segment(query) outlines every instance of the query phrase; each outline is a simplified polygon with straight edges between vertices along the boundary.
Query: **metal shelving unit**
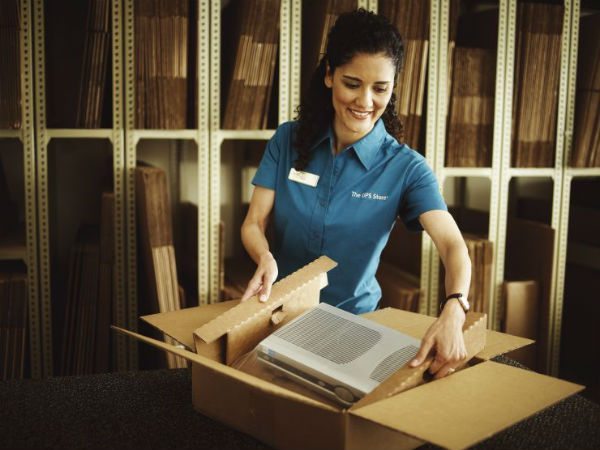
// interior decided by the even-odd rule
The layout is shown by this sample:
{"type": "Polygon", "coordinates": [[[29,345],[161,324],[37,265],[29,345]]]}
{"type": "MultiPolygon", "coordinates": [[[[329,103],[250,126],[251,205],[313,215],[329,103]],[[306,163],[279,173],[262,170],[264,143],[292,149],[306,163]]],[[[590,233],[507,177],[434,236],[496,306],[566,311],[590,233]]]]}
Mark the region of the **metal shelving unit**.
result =
{"type": "MultiPolygon", "coordinates": [[[[197,74],[198,86],[197,123],[195,128],[177,130],[135,129],[135,91],[134,0],[126,0],[124,7],[125,31],[125,118],[124,122],[126,183],[126,205],[125,218],[127,226],[127,248],[126,252],[127,266],[127,328],[136,331],[138,319],[136,207],[135,194],[135,171],[138,145],[141,139],[160,140],[181,140],[194,142],[197,149],[197,159],[198,169],[197,184],[199,200],[198,205],[198,289],[200,304],[205,304],[209,294],[211,265],[207,264],[209,260],[208,232],[209,226],[209,208],[208,201],[212,194],[209,188],[210,170],[210,159],[206,149],[210,148],[209,115],[210,70],[209,55],[211,2],[207,0],[197,0],[197,74]]],[[[128,339],[128,368],[137,369],[137,343],[128,339]]]]}
{"type": "Polygon", "coordinates": [[[571,134],[566,127],[568,109],[567,105],[568,97],[567,88],[574,75],[572,67],[574,62],[571,48],[573,11],[578,8],[578,1],[565,0],[562,33],[559,90],[557,121],[557,136],[555,150],[555,162],[553,167],[545,168],[515,168],[510,166],[512,108],[513,92],[513,75],[514,71],[517,0],[509,0],[507,13],[508,29],[506,44],[506,53],[507,69],[505,77],[504,108],[504,140],[500,181],[501,189],[500,201],[498,205],[498,222],[497,243],[495,255],[496,263],[495,280],[496,286],[494,327],[498,327],[503,313],[501,309],[501,284],[504,278],[504,268],[508,196],[508,187],[511,180],[524,177],[552,178],[553,184],[551,227],[557,231],[558,238],[555,240],[553,266],[553,281],[550,292],[550,314],[548,331],[547,364],[543,369],[547,372],[556,375],[558,366],[558,355],[557,351],[560,341],[560,327],[562,316],[562,293],[556,288],[557,273],[564,272],[566,257],[560,254],[566,251],[566,233],[563,243],[560,237],[565,231],[563,229],[566,223],[561,223],[561,216],[565,210],[568,218],[568,199],[565,194],[565,136],[571,134]]]}
{"type": "MultiPolygon", "coordinates": [[[[506,43],[509,32],[508,27],[508,0],[500,0],[498,6],[498,40],[497,49],[493,139],[491,167],[445,167],[445,158],[447,117],[449,93],[447,93],[449,25],[450,2],[442,0],[432,2],[431,29],[439,28],[438,53],[437,90],[434,94],[437,99],[434,128],[437,134],[432,150],[434,162],[433,166],[442,188],[447,178],[463,177],[467,178],[480,177],[490,180],[490,205],[488,229],[488,239],[494,243],[495,258],[492,264],[492,272],[496,281],[491,287],[488,315],[488,326],[498,329],[499,321],[494,299],[500,295],[499,287],[503,278],[503,265],[499,260],[504,258],[504,240],[501,215],[506,209],[499,208],[502,201],[503,187],[501,176],[503,165],[510,161],[509,154],[506,160],[506,134],[504,129],[506,105],[504,101],[506,97],[506,77],[512,77],[512,62],[506,52],[506,43]],[[439,15],[432,14],[435,8],[439,8],[439,15]]],[[[439,293],[439,270],[440,260],[437,250],[432,245],[431,256],[431,283],[429,289],[429,313],[437,316],[437,301],[439,293]]],[[[435,52],[432,38],[431,53],[435,52]]],[[[508,132],[508,142],[510,142],[510,132],[508,132]]]]}
{"type": "MultiPolygon", "coordinates": [[[[439,25],[441,12],[439,2],[435,0],[430,0],[429,49],[428,55],[427,110],[425,128],[425,157],[431,168],[435,170],[436,162],[435,151],[439,134],[436,130],[437,120],[438,99],[439,95],[438,89],[440,86],[438,81],[439,75],[440,29],[439,25]]],[[[432,241],[427,233],[422,233],[421,264],[421,272],[420,283],[421,291],[426,293],[419,306],[419,312],[423,314],[436,315],[437,307],[431,299],[435,297],[430,288],[438,283],[439,273],[434,271],[435,249],[432,241]]]]}
{"type": "MultiPolygon", "coordinates": [[[[209,244],[210,288],[206,296],[200,296],[201,304],[212,303],[219,301],[219,241],[221,148],[224,140],[269,140],[276,130],[229,130],[220,128],[221,116],[221,72],[220,68],[221,56],[221,1],[215,1],[211,3],[210,14],[210,118],[209,122],[210,144],[210,183],[209,244]]],[[[279,100],[278,123],[286,122],[292,117],[293,110],[290,100],[290,90],[296,89],[294,95],[299,95],[299,85],[290,86],[290,78],[300,77],[297,70],[293,76],[290,67],[300,68],[299,55],[295,55],[294,48],[299,49],[298,36],[292,34],[292,30],[300,30],[298,19],[300,12],[300,2],[296,0],[281,0],[280,17],[279,48],[279,100]]]]}
{"type": "Polygon", "coordinates": [[[48,167],[46,150],[47,142],[46,130],[45,71],[44,6],[43,1],[36,0],[34,4],[35,61],[34,71],[35,75],[35,133],[37,168],[39,175],[38,183],[36,183],[38,201],[37,210],[38,218],[37,229],[39,233],[39,240],[40,304],[41,338],[43,365],[43,376],[51,376],[53,372],[51,319],[50,302],[50,266],[47,200],[48,196],[47,189],[47,167],[48,167]]]}
{"type": "MultiPolygon", "coordinates": [[[[44,376],[53,375],[53,358],[51,313],[52,309],[50,253],[50,232],[48,198],[48,149],[51,139],[108,139],[112,144],[115,205],[115,280],[116,308],[115,315],[117,324],[125,326],[124,271],[124,232],[123,223],[124,199],[123,184],[124,166],[121,83],[122,65],[120,56],[122,52],[121,45],[121,1],[113,0],[111,6],[112,40],[112,81],[113,127],[109,129],[48,129],[46,125],[46,101],[44,1],[34,0],[35,61],[36,147],[38,181],[37,185],[38,205],[38,217],[40,285],[41,292],[40,299],[42,344],[43,348],[44,376]]],[[[124,340],[117,338],[117,369],[126,368],[124,346],[124,340]]]]}
{"type": "MultiPolygon", "coordinates": [[[[430,73],[437,73],[438,84],[434,91],[429,90],[429,94],[437,97],[437,122],[434,127],[438,132],[434,145],[435,162],[433,166],[441,185],[446,177],[486,177],[491,181],[489,238],[494,244],[492,299],[489,312],[489,326],[498,330],[503,315],[501,286],[504,280],[505,251],[508,213],[509,183],[514,178],[549,178],[553,180],[552,209],[551,225],[557,232],[558,237],[555,242],[553,268],[553,283],[550,294],[550,317],[546,372],[557,375],[558,364],[566,256],[566,245],[569,210],[569,191],[572,177],[600,174],[599,169],[575,169],[567,167],[573,131],[574,95],[578,24],[580,0],[565,0],[562,39],[557,125],[555,166],[546,168],[511,168],[512,116],[517,10],[517,0],[499,0],[498,45],[496,68],[496,86],[492,168],[444,168],[444,142],[446,122],[447,33],[448,1],[432,2],[431,22],[432,34],[437,27],[441,36],[438,41],[431,39],[431,58],[438,60],[438,71],[430,64],[430,73]],[[435,11],[436,7],[440,10],[439,18],[435,11]]],[[[431,275],[429,312],[434,315],[438,286],[439,257],[433,249],[430,264],[431,275]]]]}
{"type": "Polygon", "coordinates": [[[559,130],[558,137],[558,142],[561,146],[562,156],[559,167],[557,162],[557,172],[561,176],[554,181],[558,185],[559,198],[554,198],[552,223],[557,225],[557,235],[555,243],[555,262],[553,274],[553,308],[551,312],[551,321],[549,329],[548,370],[552,375],[558,375],[560,358],[560,343],[562,326],[563,304],[565,288],[565,278],[567,257],[571,188],[573,181],[581,177],[600,177],[600,168],[575,168],[569,166],[573,143],[577,70],[580,19],[581,15],[581,0],[565,0],[565,25],[563,29],[568,32],[563,42],[562,51],[566,60],[563,64],[567,66],[561,70],[561,96],[559,102],[564,128],[559,130]]]}
{"type": "Polygon", "coordinates": [[[21,111],[21,128],[14,130],[0,130],[0,139],[17,139],[21,146],[23,162],[25,223],[24,236],[18,235],[4,239],[0,244],[0,260],[17,259],[24,261],[27,267],[27,274],[29,334],[29,363],[32,378],[40,378],[44,373],[42,341],[40,326],[39,280],[36,223],[37,225],[36,192],[36,163],[35,140],[34,102],[33,89],[34,78],[32,57],[33,47],[33,31],[32,8],[30,3],[22,0],[19,4],[20,24],[21,30],[19,39],[20,51],[19,59],[20,69],[21,111]]]}
{"type": "Polygon", "coordinates": [[[4,129],[0,130],[0,138],[8,138],[21,139],[22,135],[22,130],[18,129],[19,130],[7,129],[4,129]]]}

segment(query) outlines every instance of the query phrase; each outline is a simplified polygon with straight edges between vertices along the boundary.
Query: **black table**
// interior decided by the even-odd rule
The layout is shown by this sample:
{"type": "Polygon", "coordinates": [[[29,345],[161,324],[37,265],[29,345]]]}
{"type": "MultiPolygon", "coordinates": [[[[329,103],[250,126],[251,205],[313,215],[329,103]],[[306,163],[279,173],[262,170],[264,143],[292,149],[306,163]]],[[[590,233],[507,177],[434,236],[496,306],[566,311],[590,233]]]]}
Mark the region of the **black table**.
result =
{"type": "MultiPolygon", "coordinates": [[[[102,374],[78,377],[60,377],[38,380],[0,382],[0,448],[15,449],[20,448],[101,449],[130,448],[222,449],[246,449],[267,450],[266,446],[249,436],[233,430],[194,411],[191,400],[191,371],[183,369],[102,374]]],[[[577,394],[474,447],[480,449],[600,449],[600,406],[577,394]]],[[[507,363],[511,361],[501,357],[495,360],[507,363]]],[[[427,444],[424,449],[437,448],[427,444]]]]}

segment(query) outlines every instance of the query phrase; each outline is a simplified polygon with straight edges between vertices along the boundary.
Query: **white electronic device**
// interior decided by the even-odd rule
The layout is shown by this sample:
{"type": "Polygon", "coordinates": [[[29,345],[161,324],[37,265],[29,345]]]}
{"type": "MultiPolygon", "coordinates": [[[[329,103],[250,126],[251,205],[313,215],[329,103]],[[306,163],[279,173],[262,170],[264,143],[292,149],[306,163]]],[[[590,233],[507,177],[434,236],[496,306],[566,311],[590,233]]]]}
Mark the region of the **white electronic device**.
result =
{"type": "Polygon", "coordinates": [[[419,340],[392,329],[326,304],[322,303],[284,326],[263,340],[257,347],[258,360],[306,386],[331,398],[345,406],[349,406],[370,392],[393,373],[406,364],[416,355],[420,345],[419,340]]]}

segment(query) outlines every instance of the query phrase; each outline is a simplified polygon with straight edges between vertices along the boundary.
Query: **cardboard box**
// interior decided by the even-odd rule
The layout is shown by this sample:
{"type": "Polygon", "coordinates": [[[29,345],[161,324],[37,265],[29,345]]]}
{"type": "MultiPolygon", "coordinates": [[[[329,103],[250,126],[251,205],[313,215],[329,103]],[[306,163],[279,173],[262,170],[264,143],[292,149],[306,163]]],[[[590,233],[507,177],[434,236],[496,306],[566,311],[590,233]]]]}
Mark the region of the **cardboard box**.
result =
{"type": "MultiPolygon", "coordinates": [[[[485,330],[485,314],[469,314],[464,330],[467,347],[477,363],[441,380],[422,383],[426,366],[401,369],[372,392],[347,410],[237,370],[225,364],[253,346],[266,334],[290,320],[302,310],[317,303],[320,289],[326,284],[326,272],[336,265],[329,258],[322,257],[297,272],[275,284],[269,302],[261,303],[252,299],[243,303],[233,301],[144,317],[146,321],[183,344],[187,350],[125,330],[119,331],[192,361],[193,404],[196,410],[279,449],[410,449],[427,442],[458,450],[470,446],[581,390],[581,386],[542,375],[489,361],[491,357],[528,344],[530,340],[485,330]]],[[[370,319],[420,338],[435,318],[388,308],[366,315],[370,319]]]]}
{"type": "MultiPolygon", "coordinates": [[[[526,280],[524,281],[505,281],[503,285],[505,317],[503,330],[507,333],[532,339],[536,339],[538,334],[538,322],[537,313],[539,309],[539,291],[537,282],[533,280],[526,280]]],[[[537,350],[535,344],[510,352],[507,356],[521,363],[530,368],[535,368],[538,360],[536,353],[537,350]]]]}

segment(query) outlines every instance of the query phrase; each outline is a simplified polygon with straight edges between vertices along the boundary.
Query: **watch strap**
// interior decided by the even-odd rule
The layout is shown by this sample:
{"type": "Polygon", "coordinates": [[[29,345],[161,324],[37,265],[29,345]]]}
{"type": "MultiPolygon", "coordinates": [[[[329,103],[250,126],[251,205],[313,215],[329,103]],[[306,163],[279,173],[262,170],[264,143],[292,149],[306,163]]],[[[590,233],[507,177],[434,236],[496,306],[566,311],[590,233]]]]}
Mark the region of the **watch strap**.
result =
{"type": "Polygon", "coordinates": [[[466,314],[469,310],[468,303],[463,299],[464,295],[461,293],[454,293],[449,295],[440,303],[440,305],[439,310],[442,311],[445,305],[448,301],[453,299],[457,299],[461,307],[464,311],[466,314]],[[466,304],[468,306],[465,306],[465,302],[466,304]]]}

